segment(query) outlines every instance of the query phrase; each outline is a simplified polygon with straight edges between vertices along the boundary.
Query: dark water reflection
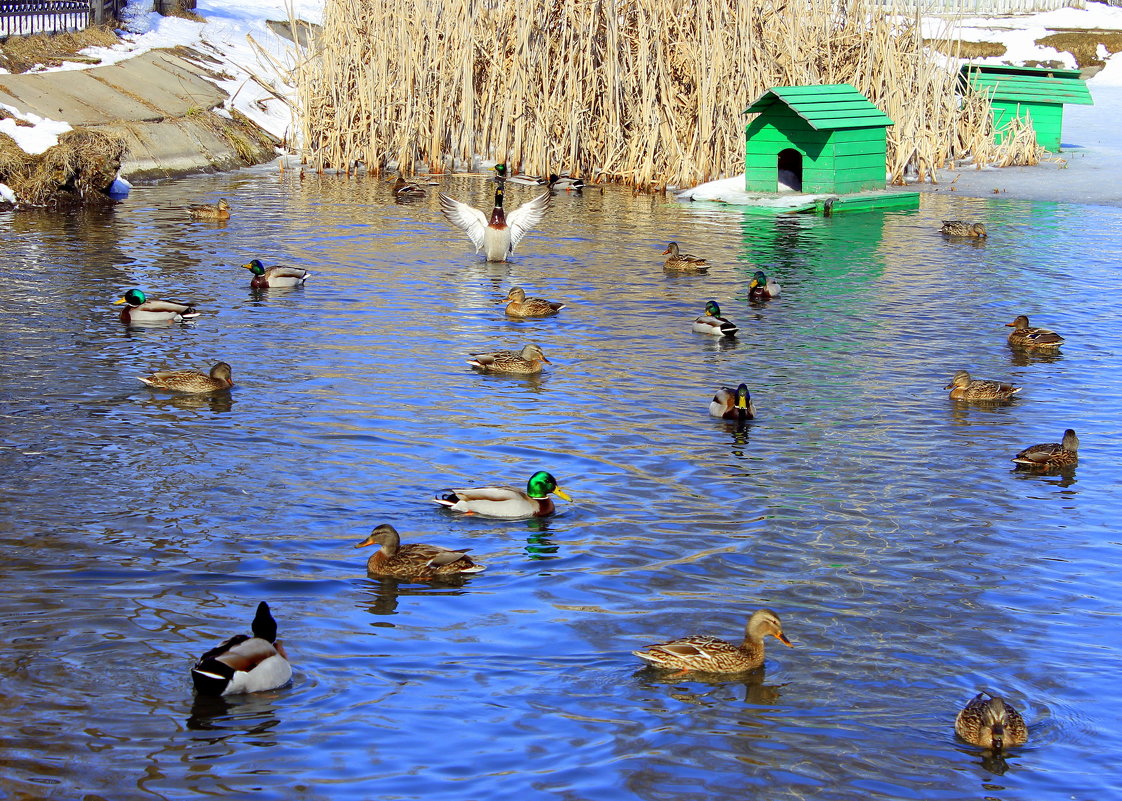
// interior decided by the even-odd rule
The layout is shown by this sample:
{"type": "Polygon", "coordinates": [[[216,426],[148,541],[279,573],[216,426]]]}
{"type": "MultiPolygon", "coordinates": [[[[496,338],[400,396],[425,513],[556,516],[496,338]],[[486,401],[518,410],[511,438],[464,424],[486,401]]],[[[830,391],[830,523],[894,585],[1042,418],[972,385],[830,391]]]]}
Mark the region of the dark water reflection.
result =
{"type": "MultiPolygon", "coordinates": [[[[111,212],[3,215],[4,284],[0,299],[0,533],[4,548],[0,674],[2,792],[14,798],[563,798],[1100,799],[1118,796],[1118,542],[1119,338],[1114,321],[1121,226],[1118,209],[928,197],[919,213],[763,217],[612,190],[562,198],[512,264],[483,264],[441,220],[434,197],[397,205],[383,181],[245,172],[144,187],[111,212]],[[629,651],[660,638],[701,631],[734,639],[758,606],[777,609],[796,648],[770,649],[765,673],[725,683],[665,678],[641,669],[629,651]],[[290,688],[214,703],[194,700],[187,671],[195,656],[248,624],[258,599],[269,599],[296,671],[290,688]],[[378,522],[391,522],[409,539],[467,548],[489,568],[454,587],[372,580],[352,544],[378,522]],[[453,516],[428,500],[437,488],[497,480],[522,485],[535,469],[550,469],[576,500],[552,520],[506,522],[453,516]],[[1033,740],[999,762],[954,740],[955,711],[981,687],[999,690],[1027,715],[1033,740]],[[132,287],[199,305],[204,315],[188,325],[124,330],[109,302],[132,287]],[[134,377],[168,367],[206,368],[228,360],[237,386],[226,396],[179,399],[147,390],[134,377]],[[534,380],[472,374],[466,353],[539,341],[555,365],[534,380]],[[1013,471],[1010,457],[1029,443],[1057,440],[1067,426],[1080,432],[1081,463],[1067,476],[1013,471]],[[955,405],[941,388],[958,368],[1026,387],[1014,404],[955,405]],[[1068,336],[1062,356],[1026,358],[1006,348],[1004,323],[1021,313],[1068,336]],[[293,291],[252,291],[242,264],[254,257],[311,269],[309,284],[293,291]],[[570,306],[552,320],[506,320],[495,303],[512,283],[570,306]],[[705,414],[716,387],[748,383],[760,417],[740,428],[705,414]],[[659,255],[671,239],[712,261],[708,276],[665,276],[659,255]],[[714,342],[689,330],[709,298],[742,328],[737,340],[714,342]],[[937,232],[941,218],[981,219],[993,233],[983,244],[943,239],[937,232]],[[185,218],[184,204],[229,197],[236,214],[221,228],[185,218]],[[782,283],[782,298],[749,306],[746,283],[757,266],[782,283]]],[[[456,179],[448,191],[483,206],[483,185],[456,179]]]]}

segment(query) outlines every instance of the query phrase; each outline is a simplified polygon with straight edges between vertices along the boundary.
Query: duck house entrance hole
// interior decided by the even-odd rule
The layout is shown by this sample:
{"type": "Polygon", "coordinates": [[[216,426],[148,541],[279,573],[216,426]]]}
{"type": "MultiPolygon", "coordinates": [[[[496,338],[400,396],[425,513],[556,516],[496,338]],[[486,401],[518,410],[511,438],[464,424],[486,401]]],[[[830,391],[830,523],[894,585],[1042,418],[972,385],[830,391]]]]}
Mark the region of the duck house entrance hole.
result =
{"type": "Polygon", "coordinates": [[[781,192],[785,191],[802,192],[803,176],[802,154],[795,149],[789,148],[779,152],[777,157],[778,183],[778,189],[781,192]]]}

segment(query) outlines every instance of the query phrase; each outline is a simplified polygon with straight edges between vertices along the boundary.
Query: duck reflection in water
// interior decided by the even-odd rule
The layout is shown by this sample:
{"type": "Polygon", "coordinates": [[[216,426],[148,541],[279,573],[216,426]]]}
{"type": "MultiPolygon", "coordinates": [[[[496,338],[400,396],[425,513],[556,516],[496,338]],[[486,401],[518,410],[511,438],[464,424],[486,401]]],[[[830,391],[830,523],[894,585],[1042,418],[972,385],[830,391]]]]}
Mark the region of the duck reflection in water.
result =
{"type": "Polygon", "coordinates": [[[717,674],[691,673],[687,680],[692,684],[713,685],[707,690],[693,690],[683,685],[683,677],[657,673],[644,667],[634,672],[645,688],[653,689],[660,685],[672,688],[668,693],[669,697],[681,702],[697,706],[716,707],[733,700],[740,700],[747,704],[755,706],[778,706],[784,684],[772,685],[765,684],[766,668],[762,666],[747,673],[739,674],[733,679],[726,675],[717,674]]]}
{"type": "Polygon", "coordinates": [[[232,736],[260,735],[276,727],[280,721],[275,714],[274,693],[263,692],[236,696],[216,696],[196,694],[191,707],[190,716],[186,721],[186,726],[189,730],[215,732],[215,736],[207,739],[210,743],[219,742],[232,736]]]}
{"type": "Polygon", "coordinates": [[[202,410],[207,409],[216,413],[225,413],[231,411],[234,400],[230,392],[220,392],[207,395],[180,395],[167,398],[160,398],[154,397],[147,402],[162,409],[170,407],[183,410],[202,410]]]}
{"type": "MultiPolygon", "coordinates": [[[[364,590],[366,597],[361,606],[374,616],[392,616],[398,614],[399,599],[403,597],[426,596],[464,595],[467,581],[465,577],[427,581],[422,584],[412,584],[388,577],[371,577],[367,578],[364,590]]],[[[371,624],[380,627],[395,627],[391,622],[384,621],[371,624]]]]}

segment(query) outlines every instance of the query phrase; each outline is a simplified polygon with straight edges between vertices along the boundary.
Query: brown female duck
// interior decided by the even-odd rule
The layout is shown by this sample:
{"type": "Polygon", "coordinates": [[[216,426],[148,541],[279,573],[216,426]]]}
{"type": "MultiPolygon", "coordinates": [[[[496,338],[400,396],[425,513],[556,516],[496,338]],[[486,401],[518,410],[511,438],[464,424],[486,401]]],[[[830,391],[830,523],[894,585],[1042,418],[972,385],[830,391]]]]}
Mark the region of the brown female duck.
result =
{"type": "Polygon", "coordinates": [[[696,635],[649,646],[646,650],[632,652],[637,656],[657,668],[676,669],[681,672],[696,671],[708,673],[738,673],[755,669],[763,664],[765,652],[764,637],[770,634],[789,647],[794,647],[783,632],[780,621],[776,613],[768,609],[755,610],[748,620],[744,640],[738,645],[709,636],[696,635]]]}
{"type": "Polygon", "coordinates": [[[1079,440],[1074,429],[1065,429],[1061,443],[1045,443],[1032,445],[1019,452],[1012,460],[1016,465],[1037,469],[1061,469],[1071,467],[1077,464],[1078,456],[1079,440]]]}
{"type": "Polygon", "coordinates": [[[1018,315],[1013,322],[1004,325],[1013,328],[1008,337],[1008,342],[1010,346],[1021,348],[1043,350],[1057,350],[1064,341],[1063,337],[1055,332],[1048,329],[1030,326],[1029,319],[1026,315],[1018,315]]]}
{"type": "Polygon", "coordinates": [[[955,722],[955,731],[964,740],[970,744],[999,751],[1008,746],[1022,745],[1028,738],[1028,729],[1020,713],[1002,698],[987,691],[981,691],[957,714],[955,722]]]}
{"type": "Polygon", "coordinates": [[[972,379],[968,371],[964,370],[957,370],[951,381],[944,389],[950,390],[949,399],[964,401],[1002,401],[1010,399],[1023,388],[1008,383],[990,380],[972,379]]]}
{"type": "Polygon", "coordinates": [[[548,301],[540,298],[527,298],[524,290],[519,287],[512,287],[505,298],[498,302],[506,304],[505,313],[510,316],[522,318],[552,316],[565,307],[564,303],[548,301]]]}
{"type": "Polygon", "coordinates": [[[380,543],[382,547],[370,556],[367,562],[367,570],[371,575],[425,581],[454,577],[483,571],[485,567],[474,562],[465,552],[470,549],[452,550],[438,546],[420,543],[401,545],[399,533],[392,525],[382,524],[374,528],[367,538],[353,547],[359,548],[380,543]]]}
{"type": "Polygon", "coordinates": [[[705,272],[709,266],[707,260],[687,253],[680,252],[679,245],[675,242],[670,242],[663,252],[667,257],[664,263],[664,270],[675,272],[705,272]]]}
{"type": "Polygon", "coordinates": [[[953,236],[981,238],[985,238],[987,234],[984,224],[980,223],[973,223],[956,220],[943,220],[941,228],[941,233],[953,236]]]}
{"type": "Polygon", "coordinates": [[[138,377],[138,380],[155,389],[194,394],[208,393],[229,389],[233,384],[230,364],[220,361],[212,367],[208,374],[193,370],[160,371],[148,376],[138,377]]]}
{"type": "Polygon", "coordinates": [[[225,199],[221,199],[215,204],[198,204],[189,206],[188,211],[189,215],[197,219],[225,220],[229,219],[231,215],[229,202],[225,199]]]}
{"type": "Polygon", "coordinates": [[[526,344],[521,351],[501,350],[492,352],[472,354],[468,362],[472,367],[485,372],[521,374],[535,374],[541,372],[545,363],[553,364],[545,356],[540,346],[533,344],[526,344]]]}

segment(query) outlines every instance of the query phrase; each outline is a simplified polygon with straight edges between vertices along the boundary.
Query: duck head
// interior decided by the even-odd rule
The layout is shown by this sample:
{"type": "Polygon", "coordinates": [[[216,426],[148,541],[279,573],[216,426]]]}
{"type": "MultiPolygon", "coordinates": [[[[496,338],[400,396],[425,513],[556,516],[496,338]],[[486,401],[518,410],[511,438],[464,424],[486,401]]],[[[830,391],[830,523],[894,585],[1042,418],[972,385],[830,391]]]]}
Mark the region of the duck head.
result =
{"type": "Polygon", "coordinates": [[[130,307],[136,307],[141,305],[146,302],[147,298],[144,292],[138,289],[129,289],[122,297],[115,301],[113,305],[118,305],[127,303],[130,307]]]}
{"type": "Polygon", "coordinates": [[[549,473],[545,471],[538,471],[531,476],[527,484],[527,494],[532,498],[546,498],[550,493],[555,494],[565,500],[571,501],[571,497],[560,488],[557,483],[555,478],[549,473]]]}

